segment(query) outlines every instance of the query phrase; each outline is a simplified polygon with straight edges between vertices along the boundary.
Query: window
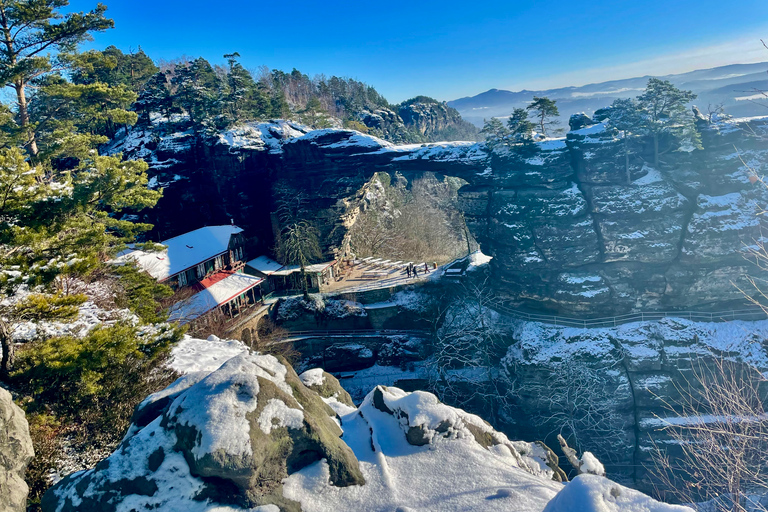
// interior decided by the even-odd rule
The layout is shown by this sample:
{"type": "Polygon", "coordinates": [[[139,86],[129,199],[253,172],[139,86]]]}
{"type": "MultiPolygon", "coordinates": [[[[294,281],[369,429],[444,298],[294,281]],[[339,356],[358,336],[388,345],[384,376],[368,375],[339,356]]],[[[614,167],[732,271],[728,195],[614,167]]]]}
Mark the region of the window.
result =
{"type": "Polygon", "coordinates": [[[198,279],[202,279],[205,275],[205,268],[204,264],[199,264],[196,269],[197,273],[197,277],[198,279]]]}
{"type": "Polygon", "coordinates": [[[187,279],[186,270],[185,272],[181,272],[178,276],[178,283],[180,287],[186,286],[187,284],[187,279]]]}

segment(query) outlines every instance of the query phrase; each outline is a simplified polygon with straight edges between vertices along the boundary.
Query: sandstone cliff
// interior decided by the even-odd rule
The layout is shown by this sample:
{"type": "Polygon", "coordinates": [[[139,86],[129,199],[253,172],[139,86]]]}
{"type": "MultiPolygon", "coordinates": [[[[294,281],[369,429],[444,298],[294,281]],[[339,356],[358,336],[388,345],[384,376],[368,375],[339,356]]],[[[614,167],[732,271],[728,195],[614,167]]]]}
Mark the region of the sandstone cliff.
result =
{"type": "Polygon", "coordinates": [[[211,223],[235,221],[250,233],[253,251],[266,251],[272,244],[270,212],[274,209],[274,184],[279,182],[307,195],[329,255],[343,253],[346,231],[354,220],[360,191],[375,172],[401,173],[407,180],[427,172],[460,177],[468,183],[459,193],[466,220],[484,253],[494,256],[491,264],[498,290],[520,306],[588,316],[604,316],[640,310],[741,307],[743,299],[735,284],[747,288],[744,276],[757,270],[744,259],[745,248],[761,237],[756,205],[766,204],[765,188],[751,182],[743,159],[760,174],[768,161],[768,117],[700,126],[704,149],[666,154],[660,170],[648,167],[650,147],[625,160],[622,140],[609,123],[583,120],[565,138],[537,142],[531,147],[515,147],[489,151],[483,143],[447,143],[396,146],[374,137],[346,130],[312,130],[287,122],[252,124],[226,132],[213,139],[201,140],[164,119],[122,135],[105,149],[149,161],[155,186],[165,186],[165,195],[156,209],[145,216],[156,225],[158,239],[211,223]]]}

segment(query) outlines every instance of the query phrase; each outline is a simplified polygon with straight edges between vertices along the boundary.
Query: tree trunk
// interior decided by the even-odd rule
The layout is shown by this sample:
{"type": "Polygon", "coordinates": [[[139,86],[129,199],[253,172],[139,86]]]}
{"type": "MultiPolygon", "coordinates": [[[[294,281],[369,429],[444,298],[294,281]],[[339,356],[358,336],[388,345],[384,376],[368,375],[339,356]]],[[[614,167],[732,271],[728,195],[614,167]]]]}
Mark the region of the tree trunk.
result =
{"type": "Polygon", "coordinates": [[[2,348],[2,358],[0,361],[0,381],[8,382],[10,376],[10,372],[13,366],[15,354],[15,347],[13,342],[12,335],[9,325],[4,321],[0,319],[0,345],[2,348]]]}
{"type": "Polygon", "coordinates": [[[302,263],[301,268],[301,278],[303,289],[303,297],[305,301],[308,301],[309,297],[308,290],[308,285],[304,266],[302,263]]]}
{"type": "Polygon", "coordinates": [[[654,168],[658,170],[659,166],[659,137],[658,133],[655,133],[653,139],[654,137],[654,168]]]}
{"type": "Polygon", "coordinates": [[[625,167],[627,182],[628,185],[631,184],[631,176],[629,164],[629,144],[627,136],[625,134],[625,142],[624,146],[625,156],[625,167]]]}
{"type": "Polygon", "coordinates": [[[28,138],[28,148],[31,155],[35,157],[39,152],[36,142],[35,134],[34,130],[30,128],[30,120],[24,84],[22,81],[16,81],[14,87],[16,91],[19,117],[19,123],[21,128],[26,129],[28,138]]]}
{"type": "Polygon", "coordinates": [[[470,256],[472,252],[471,249],[470,236],[469,229],[466,223],[466,220],[462,214],[462,219],[464,235],[467,246],[467,251],[468,251],[467,255],[470,256]]]}

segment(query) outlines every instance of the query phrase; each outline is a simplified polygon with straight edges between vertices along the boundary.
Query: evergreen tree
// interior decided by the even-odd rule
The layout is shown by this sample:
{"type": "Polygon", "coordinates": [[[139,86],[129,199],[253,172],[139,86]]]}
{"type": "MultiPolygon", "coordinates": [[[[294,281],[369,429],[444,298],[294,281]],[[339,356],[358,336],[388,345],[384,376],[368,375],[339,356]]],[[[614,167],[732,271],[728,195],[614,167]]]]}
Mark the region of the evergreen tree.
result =
{"type": "Polygon", "coordinates": [[[506,144],[510,135],[510,131],[503,124],[498,118],[492,118],[489,120],[485,120],[483,129],[479,133],[485,137],[487,147],[492,150],[499,146],[499,145],[506,144]]]}
{"type": "Polygon", "coordinates": [[[508,127],[513,138],[518,141],[525,142],[530,142],[532,139],[532,133],[535,126],[528,120],[528,111],[523,108],[515,108],[508,120],[508,127]]]}
{"type": "Polygon", "coordinates": [[[176,92],[174,96],[174,101],[182,110],[188,114],[191,122],[197,130],[204,125],[217,122],[220,114],[220,93],[221,85],[220,80],[213,68],[208,61],[200,57],[182,66],[176,67],[171,82],[176,88],[176,92]]]}
{"type": "Polygon", "coordinates": [[[102,51],[93,50],[77,55],[77,64],[76,69],[71,75],[72,81],[77,84],[90,84],[101,82],[113,87],[122,85],[137,94],[141,91],[144,85],[152,76],[156,74],[159,70],[152,60],[139,48],[138,52],[125,54],[115,46],[110,46],[102,51]]]}
{"type": "Polygon", "coordinates": [[[644,93],[637,97],[637,107],[642,114],[644,128],[653,139],[654,155],[654,167],[658,168],[660,155],[678,147],[680,142],[685,141],[693,147],[700,147],[700,139],[696,129],[692,113],[687,109],[687,104],[698,96],[691,91],[687,91],[676,88],[671,82],[654,78],[650,78],[644,93]],[[660,147],[662,138],[672,139],[665,149],[660,147]]]}
{"type": "Polygon", "coordinates": [[[307,102],[305,108],[300,113],[301,121],[312,127],[318,127],[318,123],[321,118],[321,113],[323,109],[320,100],[316,97],[311,97],[307,102]]]}
{"type": "Polygon", "coordinates": [[[229,68],[227,72],[227,81],[228,89],[224,99],[225,109],[230,123],[246,120],[263,119],[272,116],[272,106],[264,86],[256,82],[251,75],[237,60],[239,53],[223,55],[228,60],[229,68]]]}
{"type": "Polygon", "coordinates": [[[60,10],[68,5],[68,0],[0,0],[0,31],[3,35],[3,50],[0,54],[0,80],[5,86],[13,89],[16,97],[18,124],[25,135],[25,146],[32,156],[37,156],[36,126],[29,113],[28,87],[31,81],[50,72],[55,54],[61,51],[71,51],[92,32],[105,30],[114,26],[112,20],[105,17],[106,6],[100,4],[90,12],[62,14],[60,10]]]}
{"type": "Polygon", "coordinates": [[[525,108],[527,110],[533,113],[534,117],[538,119],[538,125],[542,135],[546,136],[546,132],[545,127],[557,124],[557,120],[551,119],[560,115],[556,104],[556,100],[552,100],[546,97],[534,97],[532,103],[525,108]]]}
{"type": "Polygon", "coordinates": [[[124,85],[110,86],[102,81],[88,84],[77,84],[69,81],[59,74],[49,74],[34,81],[37,90],[29,110],[30,116],[36,123],[37,141],[41,156],[58,156],[63,152],[67,152],[73,157],[75,152],[72,148],[73,134],[78,133],[83,141],[82,146],[89,149],[93,146],[105,142],[114,135],[120,126],[134,124],[137,118],[136,114],[128,110],[136,99],[136,95],[124,85]]]}
{"type": "Polygon", "coordinates": [[[166,72],[158,72],[147,80],[142,89],[142,90],[133,106],[138,115],[138,120],[144,124],[149,124],[150,120],[150,115],[154,112],[167,117],[170,113],[173,106],[173,98],[168,86],[168,76],[166,72]]]}
{"type": "Polygon", "coordinates": [[[299,220],[289,224],[282,230],[278,246],[281,262],[285,264],[292,264],[300,266],[301,283],[304,299],[308,299],[308,277],[306,274],[306,266],[317,260],[322,256],[317,229],[308,222],[303,220],[299,220]]]}
{"type": "Polygon", "coordinates": [[[605,115],[608,116],[610,125],[620,131],[620,134],[623,140],[623,151],[625,162],[626,179],[628,184],[631,183],[630,157],[633,152],[632,147],[633,141],[639,136],[647,135],[644,119],[636,102],[632,99],[616,99],[608,109],[605,109],[605,115]]]}

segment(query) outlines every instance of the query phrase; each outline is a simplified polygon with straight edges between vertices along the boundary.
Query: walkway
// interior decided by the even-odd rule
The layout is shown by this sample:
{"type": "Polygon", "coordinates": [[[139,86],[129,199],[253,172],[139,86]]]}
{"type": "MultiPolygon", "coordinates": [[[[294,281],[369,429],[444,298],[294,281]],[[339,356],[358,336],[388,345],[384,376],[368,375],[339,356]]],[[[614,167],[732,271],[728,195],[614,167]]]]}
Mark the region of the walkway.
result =
{"type": "Polygon", "coordinates": [[[641,312],[609,317],[590,319],[584,319],[552,315],[535,314],[511,308],[501,305],[495,305],[492,309],[524,320],[545,323],[557,326],[584,328],[598,328],[613,327],[634,322],[651,321],[659,321],[665,318],[672,318],[685,319],[698,322],[723,322],[739,320],[750,321],[765,320],[768,316],[761,308],[757,307],[748,309],[717,312],[680,311],[666,312],[641,312]]]}

